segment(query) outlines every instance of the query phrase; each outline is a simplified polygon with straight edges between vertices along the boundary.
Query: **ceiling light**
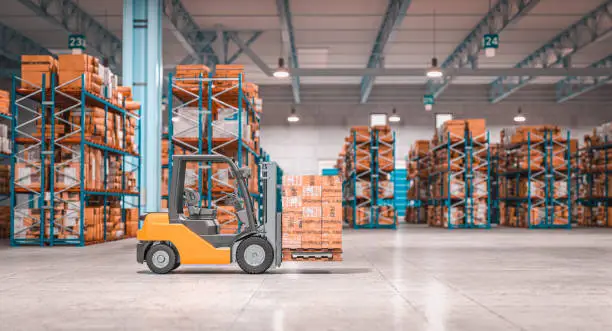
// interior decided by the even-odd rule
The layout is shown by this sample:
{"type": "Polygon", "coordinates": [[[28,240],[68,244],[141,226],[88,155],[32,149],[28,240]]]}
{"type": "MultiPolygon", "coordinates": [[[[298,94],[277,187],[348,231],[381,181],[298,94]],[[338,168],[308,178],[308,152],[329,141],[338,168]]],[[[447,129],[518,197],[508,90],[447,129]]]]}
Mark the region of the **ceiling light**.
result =
{"type": "Polygon", "coordinates": [[[393,108],[392,114],[388,119],[389,122],[395,123],[400,122],[400,118],[401,119],[399,115],[397,115],[396,108],[393,108]]]}
{"type": "Polygon", "coordinates": [[[491,58],[495,56],[496,52],[496,49],[494,48],[485,48],[485,55],[487,58],[491,58]]]}
{"type": "Polygon", "coordinates": [[[180,121],[180,118],[177,116],[173,116],[172,118],[172,122],[176,122],[175,123],[180,121]]]}
{"type": "Polygon", "coordinates": [[[437,58],[433,57],[431,61],[431,66],[427,71],[426,73],[427,77],[432,78],[439,78],[443,76],[443,73],[439,67],[438,68],[438,63],[437,58]]]}
{"type": "Polygon", "coordinates": [[[431,104],[425,104],[425,110],[427,111],[431,111],[433,107],[433,105],[431,104]]]}
{"type": "Polygon", "coordinates": [[[519,106],[516,116],[514,118],[514,122],[518,123],[522,123],[526,121],[526,118],[522,112],[522,110],[519,106]]]}
{"type": "Polygon", "coordinates": [[[295,108],[292,108],[291,111],[290,115],[287,117],[287,121],[291,123],[294,123],[299,121],[300,119],[296,112],[295,108]]]}
{"type": "Polygon", "coordinates": [[[289,72],[287,68],[285,67],[284,62],[284,58],[280,57],[278,60],[278,68],[274,71],[273,76],[280,79],[289,77],[289,72]]]}

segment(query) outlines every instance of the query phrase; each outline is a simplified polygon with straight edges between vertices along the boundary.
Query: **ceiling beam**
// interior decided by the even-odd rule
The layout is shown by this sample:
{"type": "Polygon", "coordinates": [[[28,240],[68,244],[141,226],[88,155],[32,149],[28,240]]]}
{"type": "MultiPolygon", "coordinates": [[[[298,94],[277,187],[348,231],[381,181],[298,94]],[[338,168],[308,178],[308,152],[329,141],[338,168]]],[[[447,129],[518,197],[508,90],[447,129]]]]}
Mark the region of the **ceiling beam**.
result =
{"type": "MultiPolygon", "coordinates": [[[[612,68],[606,67],[588,68],[480,68],[476,69],[466,68],[446,69],[444,73],[452,76],[475,77],[486,77],[509,76],[513,75],[517,76],[550,77],[585,76],[606,76],[612,74],[612,68]]],[[[296,68],[290,70],[291,75],[306,76],[350,77],[351,76],[385,76],[408,77],[421,77],[425,78],[425,69],[413,68],[367,68],[363,69],[357,68],[352,69],[342,68],[296,68]]]]}
{"type": "MultiPolygon", "coordinates": [[[[289,68],[299,68],[299,65],[294,35],[294,31],[292,23],[292,17],[290,7],[290,0],[276,0],[278,14],[279,16],[281,28],[281,38],[283,43],[288,50],[289,58],[289,68]]],[[[294,103],[299,104],[300,102],[300,76],[291,75],[292,87],[292,91],[294,98],[294,103]]]]}
{"type": "Polygon", "coordinates": [[[107,59],[114,72],[121,73],[120,59],[117,55],[122,53],[122,47],[121,40],[79,7],[71,0],[17,0],[41,17],[65,30],[68,34],[82,34],[86,36],[87,40],[87,45],[94,49],[103,57],[107,59]]]}
{"type": "MultiPolygon", "coordinates": [[[[251,44],[256,41],[263,32],[262,31],[258,31],[254,33],[253,34],[245,43],[246,46],[250,47],[251,44]]],[[[241,48],[233,54],[226,62],[226,63],[230,64],[237,60],[239,56],[243,53],[242,49],[241,48]]]]}
{"type": "MultiPolygon", "coordinates": [[[[411,0],[389,0],[388,6],[379,29],[367,63],[367,68],[377,68],[382,67],[382,60],[387,43],[393,40],[396,28],[400,26],[411,3],[411,0]]],[[[361,92],[360,103],[366,103],[374,84],[374,77],[370,76],[364,76],[361,81],[361,92]]]]}
{"type": "Polygon", "coordinates": [[[260,70],[268,76],[271,77],[273,76],[273,70],[248,46],[247,46],[245,42],[241,40],[236,32],[226,33],[229,37],[243,52],[247,54],[252,61],[258,66],[260,70]]]}
{"type": "Polygon", "coordinates": [[[0,54],[6,58],[16,62],[19,64],[21,55],[25,54],[38,55],[36,54],[52,55],[52,53],[46,48],[35,42],[12,28],[0,23],[0,54]]]}
{"type": "MultiPolygon", "coordinates": [[[[608,0],[578,21],[560,33],[544,45],[529,55],[515,66],[515,68],[546,68],[562,66],[568,66],[570,57],[587,46],[607,38],[612,31],[612,0],[608,0]]],[[[496,103],[504,99],[524,86],[535,77],[529,76],[500,76],[494,82],[490,84],[489,96],[492,103],[496,103]]]]}
{"type": "MultiPolygon", "coordinates": [[[[612,80],[612,74],[605,76],[599,76],[581,77],[571,76],[559,81],[556,85],[557,102],[560,103],[567,101],[587,92],[605,85],[612,80]]],[[[612,69],[612,54],[590,65],[591,68],[607,68],[612,69]]]]}
{"type": "MultiPolygon", "coordinates": [[[[477,67],[477,60],[483,47],[483,38],[485,34],[499,34],[507,27],[512,24],[517,22],[531,11],[541,0],[499,0],[465,38],[444,61],[441,66],[442,69],[451,68],[477,67]]],[[[446,76],[440,81],[432,80],[428,80],[426,90],[426,94],[433,95],[435,99],[446,89],[454,77],[446,76]]]]}
{"type": "Polygon", "coordinates": [[[163,0],[163,10],[164,14],[174,28],[173,33],[189,54],[197,58],[204,54],[215,63],[220,63],[220,60],[210,44],[217,38],[216,32],[208,32],[202,31],[193,19],[180,0],[163,0]]]}

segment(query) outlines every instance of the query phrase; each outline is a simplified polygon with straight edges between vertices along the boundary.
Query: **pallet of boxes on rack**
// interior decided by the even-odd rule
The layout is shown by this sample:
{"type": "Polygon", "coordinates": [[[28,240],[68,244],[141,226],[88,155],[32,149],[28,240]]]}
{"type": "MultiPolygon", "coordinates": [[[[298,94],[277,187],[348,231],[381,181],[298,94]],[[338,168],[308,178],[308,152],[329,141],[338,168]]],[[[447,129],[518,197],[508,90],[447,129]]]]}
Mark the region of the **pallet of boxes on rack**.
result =
{"type": "Polygon", "coordinates": [[[391,174],[395,167],[395,135],[388,126],[371,128],[366,126],[351,127],[350,134],[345,140],[345,165],[344,194],[345,216],[349,224],[356,228],[397,228],[397,216],[395,210],[394,189],[391,174]]]}
{"type": "Polygon", "coordinates": [[[326,176],[307,175],[303,176],[283,176],[282,195],[282,223],[281,227],[282,237],[283,261],[292,261],[313,260],[303,256],[303,252],[320,253],[329,253],[326,257],[315,259],[319,261],[342,261],[342,222],[343,218],[342,205],[342,184],[339,176],[326,176]],[[299,257],[295,257],[294,253],[299,253],[299,257]]]}
{"type": "Polygon", "coordinates": [[[464,120],[451,120],[446,122],[437,130],[431,145],[432,166],[428,177],[429,189],[428,195],[430,202],[427,213],[429,226],[439,226],[447,228],[490,228],[490,209],[491,201],[489,197],[490,183],[490,163],[489,134],[486,130],[485,119],[466,119],[464,120]]]}
{"type": "Polygon", "coordinates": [[[578,225],[590,227],[612,227],[612,123],[606,123],[594,129],[592,133],[584,137],[584,147],[579,151],[578,195],[576,213],[578,225]]]}
{"type": "Polygon", "coordinates": [[[408,205],[406,209],[406,222],[416,224],[426,223],[427,216],[426,215],[428,199],[427,200],[428,182],[428,178],[431,167],[430,140],[417,140],[411,147],[406,159],[407,175],[407,179],[409,183],[409,188],[407,194],[408,205]]]}
{"type": "Polygon", "coordinates": [[[139,122],[140,104],[131,99],[131,89],[117,85],[117,78],[94,57],[83,54],[59,55],[58,59],[48,56],[22,56],[22,76],[13,78],[13,119],[12,164],[14,172],[11,176],[11,245],[84,245],[135,236],[138,227],[139,209],[139,154],[136,133],[139,122]]]}
{"type": "MultiPolygon", "coordinates": [[[[175,74],[169,76],[168,121],[167,146],[165,155],[184,154],[217,154],[230,157],[240,167],[249,167],[252,175],[247,185],[255,203],[256,210],[260,210],[261,200],[259,180],[259,162],[263,160],[259,137],[259,127],[262,103],[258,93],[258,86],[245,81],[244,67],[240,65],[217,65],[214,76],[205,65],[178,65],[175,74]]],[[[241,227],[230,199],[236,188],[235,180],[230,177],[229,167],[223,164],[213,163],[211,164],[195,165],[193,169],[187,169],[187,186],[191,185],[199,192],[204,206],[216,206],[222,233],[237,233],[241,227]]],[[[166,163],[164,159],[163,183],[168,183],[172,170],[172,161],[169,157],[166,163]]]]}
{"type": "Polygon", "coordinates": [[[4,239],[9,238],[10,230],[10,208],[9,204],[10,200],[10,187],[9,183],[10,179],[10,157],[12,152],[10,140],[11,115],[10,108],[10,94],[8,91],[0,90],[0,239],[4,239]]]}
{"type": "Polygon", "coordinates": [[[539,126],[522,126],[503,129],[500,136],[501,140],[498,178],[499,182],[499,202],[500,224],[507,226],[533,228],[571,228],[572,213],[571,184],[571,144],[569,131],[553,125],[541,125],[539,126]]]}
{"type": "Polygon", "coordinates": [[[489,145],[490,151],[490,196],[491,202],[490,211],[490,223],[498,225],[500,221],[499,206],[499,176],[500,144],[496,143],[489,145]]]}

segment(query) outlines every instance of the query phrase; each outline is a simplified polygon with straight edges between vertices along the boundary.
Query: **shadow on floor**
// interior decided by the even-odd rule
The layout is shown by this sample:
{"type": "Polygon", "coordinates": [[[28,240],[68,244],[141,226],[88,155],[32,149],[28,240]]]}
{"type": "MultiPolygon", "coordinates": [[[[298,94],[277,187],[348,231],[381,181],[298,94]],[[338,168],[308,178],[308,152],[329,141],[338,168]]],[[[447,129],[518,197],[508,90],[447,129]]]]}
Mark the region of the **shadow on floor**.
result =
{"type": "MultiPolygon", "coordinates": [[[[333,268],[327,269],[323,268],[311,269],[283,269],[282,267],[279,269],[275,269],[267,272],[267,274],[360,274],[372,272],[372,269],[366,268],[333,268]]],[[[240,268],[232,269],[214,269],[188,268],[186,269],[177,269],[169,274],[245,274],[240,268]]],[[[154,273],[148,270],[141,270],[136,272],[139,274],[148,274],[155,275],[154,273]]]]}

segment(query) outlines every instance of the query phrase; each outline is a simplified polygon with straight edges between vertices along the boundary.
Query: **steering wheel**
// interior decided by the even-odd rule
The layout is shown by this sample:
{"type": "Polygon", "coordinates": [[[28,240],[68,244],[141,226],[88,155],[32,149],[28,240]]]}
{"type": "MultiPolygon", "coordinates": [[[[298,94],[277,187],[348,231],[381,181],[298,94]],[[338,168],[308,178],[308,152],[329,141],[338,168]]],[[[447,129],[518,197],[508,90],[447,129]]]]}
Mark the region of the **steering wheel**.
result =
{"type": "Polygon", "coordinates": [[[191,188],[184,188],[183,199],[185,204],[189,207],[197,207],[200,201],[200,197],[199,193],[195,190],[191,188]]]}

